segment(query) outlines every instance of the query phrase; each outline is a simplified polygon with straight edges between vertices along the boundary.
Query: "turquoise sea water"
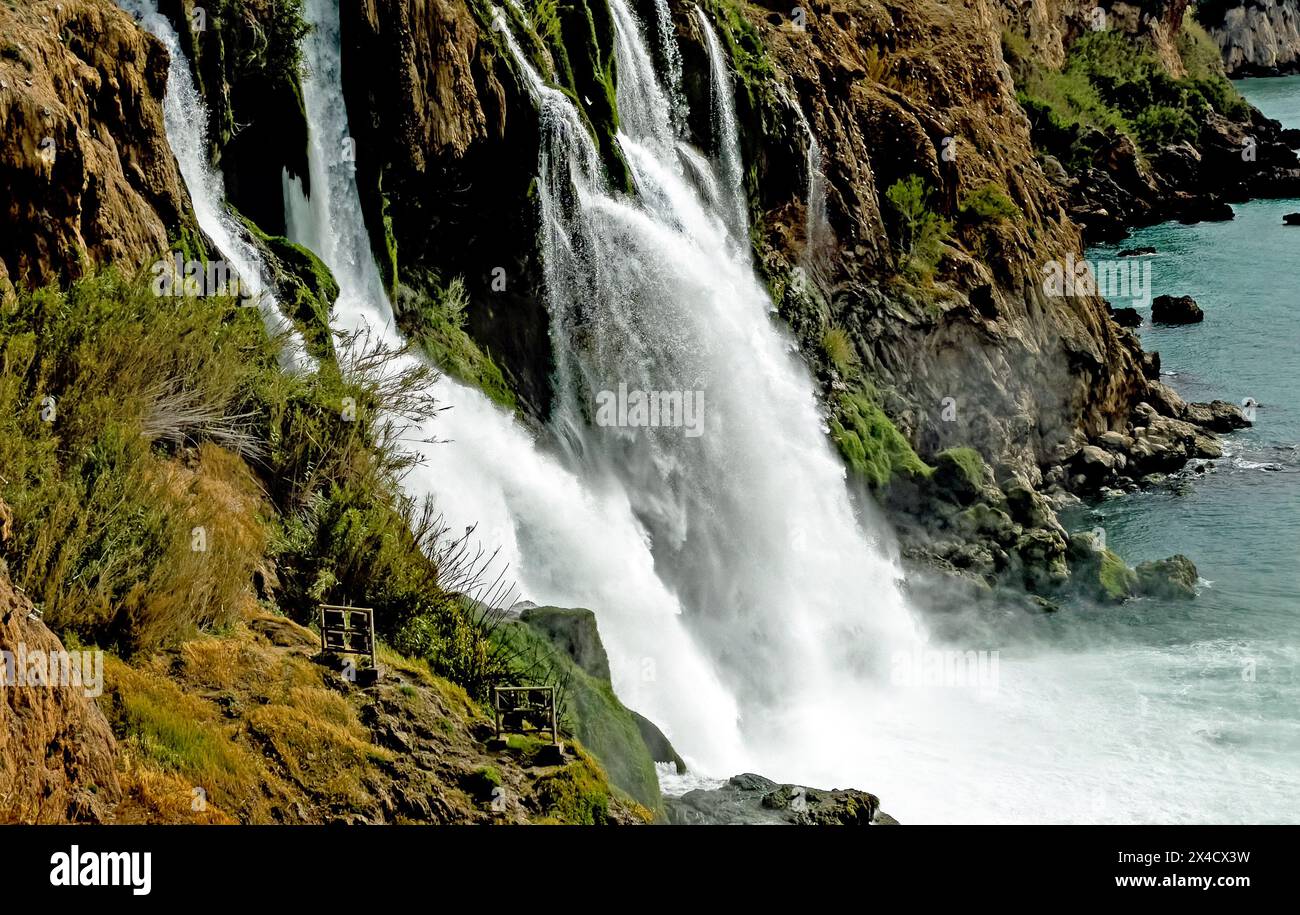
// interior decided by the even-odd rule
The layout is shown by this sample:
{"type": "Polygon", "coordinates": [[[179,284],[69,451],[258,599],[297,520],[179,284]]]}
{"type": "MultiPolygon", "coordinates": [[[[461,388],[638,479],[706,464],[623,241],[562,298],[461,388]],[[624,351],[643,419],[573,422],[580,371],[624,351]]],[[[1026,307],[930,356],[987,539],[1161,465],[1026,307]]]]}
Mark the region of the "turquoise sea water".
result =
{"type": "MultiPolygon", "coordinates": [[[[1246,808],[1263,820],[1296,821],[1300,816],[1300,533],[1300,227],[1283,227],[1282,215],[1300,210],[1300,199],[1241,203],[1233,221],[1185,226],[1172,223],[1141,229],[1119,247],[1153,246],[1153,294],[1192,294],[1206,311],[1203,324],[1181,327],[1151,327],[1147,307],[1140,333],[1145,348],[1161,352],[1164,380],[1188,400],[1258,401],[1256,426],[1225,438],[1225,456],[1204,474],[1184,474],[1166,487],[1110,500],[1072,520],[1082,527],[1103,526],[1109,544],[1131,563],[1181,552],[1193,558],[1206,582],[1198,598],[1188,605],[1141,601],[1122,609],[1108,627],[1112,638],[1157,653],[1157,667],[1132,671],[1137,678],[1163,672],[1147,685],[1155,690],[1144,706],[1148,715],[1164,713],[1193,726],[1206,743],[1208,788],[1226,783],[1245,792],[1226,810],[1210,791],[1201,800],[1206,821],[1247,819],[1246,808]]],[[[1238,86],[1253,103],[1288,126],[1300,126],[1300,78],[1244,81],[1238,86]]],[[[1178,755],[1190,772],[1196,767],[1185,746],[1178,755]]],[[[1098,247],[1090,257],[1114,256],[1115,247],[1098,247]]],[[[1186,734],[1165,732],[1168,740],[1182,742],[1186,734]]]]}

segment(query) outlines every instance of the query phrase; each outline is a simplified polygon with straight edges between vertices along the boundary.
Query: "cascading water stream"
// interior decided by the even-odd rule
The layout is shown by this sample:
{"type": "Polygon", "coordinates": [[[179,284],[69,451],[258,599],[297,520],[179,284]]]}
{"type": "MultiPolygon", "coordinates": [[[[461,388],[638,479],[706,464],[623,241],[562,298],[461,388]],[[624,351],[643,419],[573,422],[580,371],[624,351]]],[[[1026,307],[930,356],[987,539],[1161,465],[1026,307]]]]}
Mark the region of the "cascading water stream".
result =
{"type": "MultiPolygon", "coordinates": [[[[657,571],[685,606],[687,623],[738,700],[747,746],[754,758],[789,772],[791,759],[780,749],[798,743],[813,754],[825,735],[814,732],[841,702],[856,702],[882,680],[889,652],[917,638],[897,588],[896,570],[858,522],[840,461],[831,451],[810,378],[787,335],[771,320],[772,305],[751,266],[746,239],[739,144],[727,67],[708,21],[700,15],[710,49],[720,146],[716,168],[662,140],[672,116],[662,87],[638,82],[656,79],[637,19],[622,0],[612,0],[619,106],[642,106],[617,137],[638,191],[636,199],[613,193],[590,165],[596,152],[585,130],[546,131],[542,162],[543,255],[558,370],[554,422],[571,446],[570,461],[586,480],[616,480],[650,536],[657,571]],[[703,398],[705,421],[694,437],[681,428],[613,428],[592,423],[594,406],[603,395],[624,389],[703,398]],[[727,208],[718,214],[687,174],[713,171],[727,208]]],[[[507,45],[541,100],[543,118],[581,126],[581,118],[563,93],[542,94],[534,70],[507,32],[507,45]]]]}
{"type": "Polygon", "coordinates": [[[209,163],[207,141],[208,109],[195,83],[184,50],[170,22],[160,14],[153,0],[120,0],[120,7],[133,15],[168,48],[170,59],[164,113],[166,135],[184,180],[200,227],[212,241],[238,278],[243,296],[256,300],[269,334],[284,338],[279,360],[285,369],[304,372],[314,370],[315,362],[307,353],[302,337],[282,315],[268,279],[268,272],[257,249],[248,238],[247,232],[226,206],[222,175],[209,163]]]}
{"type": "MultiPolygon", "coordinates": [[[[540,449],[528,432],[476,390],[444,378],[437,383],[434,396],[450,408],[413,433],[411,445],[426,461],[404,480],[410,495],[433,497],[452,531],[475,526],[486,548],[499,548],[524,597],[540,602],[597,609],[619,696],[630,706],[661,723],[689,760],[726,772],[747,762],[739,737],[735,705],[685,631],[678,602],[657,576],[645,533],[620,489],[577,477],[540,449]],[[420,441],[436,435],[439,445],[420,441]]],[[[335,310],[339,330],[365,330],[398,344],[387,300],[370,249],[351,162],[340,153],[349,134],[341,81],[338,0],[308,0],[306,11],[314,29],[304,44],[309,74],[303,85],[310,130],[311,198],[305,197],[299,184],[285,177],[290,235],[315,249],[335,273],[341,291],[335,310]]],[[[579,135],[590,143],[580,120],[561,92],[547,87],[529,67],[525,75],[539,108],[548,147],[580,149],[577,160],[552,163],[544,156],[540,164],[544,182],[553,168],[595,174],[600,166],[593,146],[573,143],[579,135]]]]}
{"type": "Polygon", "coordinates": [[[829,227],[826,206],[826,184],[823,172],[823,157],[820,143],[797,99],[793,98],[778,83],[778,91],[785,102],[793,111],[805,135],[807,144],[806,163],[807,176],[805,249],[803,259],[805,268],[814,267],[821,249],[828,243],[829,227]]]}
{"type": "Polygon", "coordinates": [[[748,207],[744,184],[744,174],[733,88],[728,61],[722,51],[716,34],[706,15],[697,5],[694,12],[705,37],[711,69],[714,132],[719,149],[720,178],[729,198],[728,224],[734,234],[748,253],[748,207]]]}

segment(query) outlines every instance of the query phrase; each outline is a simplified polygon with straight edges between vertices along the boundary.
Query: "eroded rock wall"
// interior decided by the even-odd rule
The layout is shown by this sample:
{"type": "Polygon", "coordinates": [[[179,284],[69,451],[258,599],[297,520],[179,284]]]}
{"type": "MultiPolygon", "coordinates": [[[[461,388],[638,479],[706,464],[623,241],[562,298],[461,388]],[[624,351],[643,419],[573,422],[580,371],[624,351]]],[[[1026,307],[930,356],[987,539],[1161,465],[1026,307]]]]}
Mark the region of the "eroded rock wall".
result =
{"type": "MultiPolygon", "coordinates": [[[[28,681],[29,664],[18,664],[40,656],[40,667],[51,653],[65,651],[62,642],[38,619],[32,617],[32,603],[12,585],[0,559],[0,649],[13,659],[0,664],[0,823],[99,822],[109,817],[120,795],[116,744],[106,719],[84,686],[41,684],[28,681]]],[[[0,526],[8,509],[0,502],[0,526]]],[[[0,539],[8,533],[0,527],[0,539]]]]}
{"type": "Polygon", "coordinates": [[[5,190],[0,212],[0,288],[7,282],[38,285],[79,276],[92,264],[121,263],[133,266],[163,249],[183,230],[188,199],[166,140],[162,108],[168,61],[166,50],[109,0],[39,0],[0,6],[0,114],[4,139],[0,146],[0,186],[5,190]]]}

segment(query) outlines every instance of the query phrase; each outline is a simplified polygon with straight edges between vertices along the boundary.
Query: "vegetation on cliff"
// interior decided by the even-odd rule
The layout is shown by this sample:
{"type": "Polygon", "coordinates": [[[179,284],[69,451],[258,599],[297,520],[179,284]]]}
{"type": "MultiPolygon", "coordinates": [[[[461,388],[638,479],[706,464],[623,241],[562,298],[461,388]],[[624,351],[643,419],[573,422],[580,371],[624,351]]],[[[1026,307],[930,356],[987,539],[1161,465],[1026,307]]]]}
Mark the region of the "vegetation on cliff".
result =
{"type": "Polygon", "coordinates": [[[1178,37],[1177,49],[1188,75],[1182,78],[1171,75],[1157,55],[1139,38],[1114,30],[1088,32],[1070,46],[1065,65],[1057,72],[1034,60],[1023,37],[1010,31],[1003,34],[1004,52],[1015,73],[1019,101],[1031,119],[1035,140],[1070,169],[1086,168],[1097,151],[1095,131],[1116,131],[1130,137],[1148,154],[1170,143],[1196,140],[1205,112],[1212,111],[1230,117],[1240,117],[1248,110],[1245,102],[1224,76],[1215,47],[1201,27],[1188,18],[1178,37]]]}
{"type": "MultiPolygon", "coordinates": [[[[479,704],[490,684],[520,677],[519,658],[493,641],[494,616],[464,595],[480,593],[465,542],[448,539],[429,506],[414,505],[399,488],[413,458],[398,446],[402,422],[432,416],[427,370],[394,371],[393,353],[364,339],[349,339],[311,375],[284,374],[258,313],[229,297],[156,296],[150,277],[107,270],[69,286],[22,292],[0,312],[0,495],[4,509],[3,565],[70,644],[113,650],[107,712],[122,746],[127,805],[114,815],[129,819],[308,823],[335,817],[448,821],[502,813],[520,820],[594,821],[593,792],[603,819],[641,816],[636,805],[611,795],[603,770],[578,748],[545,772],[511,764],[515,805],[469,809],[450,784],[491,761],[481,748],[488,724],[479,704]],[[383,663],[394,670],[377,695],[351,692],[341,673],[317,662],[318,637],[290,621],[311,622],[320,601],[373,607],[380,634],[419,657],[413,661],[388,650],[383,663]],[[405,699],[455,693],[462,707],[439,783],[427,791],[453,798],[441,807],[428,797],[395,807],[392,792],[418,793],[418,778],[393,753],[408,745],[389,731],[427,730],[435,723],[405,699]],[[550,806],[534,781],[546,774],[564,809],[550,806]],[[192,787],[200,787],[212,806],[188,808],[192,787]]],[[[603,709],[584,711],[586,726],[597,734],[603,709]]]]}

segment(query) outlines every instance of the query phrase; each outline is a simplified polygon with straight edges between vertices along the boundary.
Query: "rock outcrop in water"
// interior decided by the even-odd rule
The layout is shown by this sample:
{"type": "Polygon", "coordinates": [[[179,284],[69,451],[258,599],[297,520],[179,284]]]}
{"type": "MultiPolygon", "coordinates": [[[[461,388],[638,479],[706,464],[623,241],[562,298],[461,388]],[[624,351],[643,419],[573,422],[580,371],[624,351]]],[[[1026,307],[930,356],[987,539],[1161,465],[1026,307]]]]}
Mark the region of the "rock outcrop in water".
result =
{"type": "Polygon", "coordinates": [[[1161,295],[1156,297],[1152,302],[1152,322],[1159,324],[1186,324],[1199,323],[1204,320],[1204,313],[1197,302],[1190,296],[1161,295]]]}

